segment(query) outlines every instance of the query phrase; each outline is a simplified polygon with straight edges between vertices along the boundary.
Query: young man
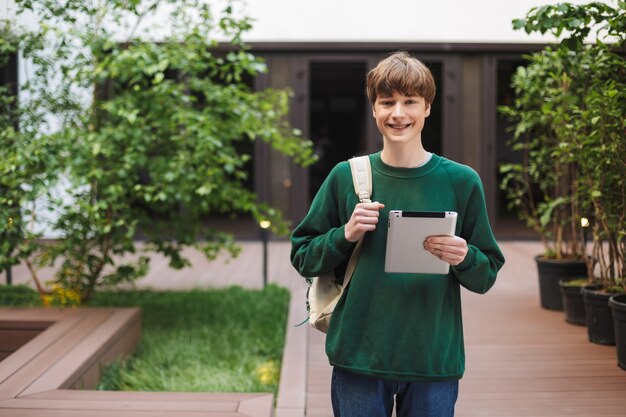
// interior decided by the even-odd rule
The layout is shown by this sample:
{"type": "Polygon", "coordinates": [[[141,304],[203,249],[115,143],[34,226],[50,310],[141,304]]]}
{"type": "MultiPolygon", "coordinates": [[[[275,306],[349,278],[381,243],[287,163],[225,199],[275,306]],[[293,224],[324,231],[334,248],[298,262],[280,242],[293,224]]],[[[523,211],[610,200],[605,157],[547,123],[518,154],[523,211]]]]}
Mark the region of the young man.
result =
{"type": "Polygon", "coordinates": [[[460,287],[482,294],[493,285],[504,260],[493,236],[488,220],[481,181],[472,169],[426,151],[422,145],[421,133],[435,95],[434,79],[426,66],[406,53],[398,51],[380,62],[367,76],[367,94],[372,106],[372,114],[383,137],[383,150],[370,156],[373,184],[372,203],[360,203],[354,192],[349,163],[343,162],[334,167],[319,190],[306,217],[292,234],[291,262],[303,277],[315,277],[334,269],[338,276],[342,276],[355,243],[363,238],[362,250],[354,275],[333,313],[326,340],[326,351],[333,370],[331,393],[334,416],[339,417],[390,417],[395,401],[398,417],[453,417],[458,391],[458,380],[463,376],[465,359],[461,316],[460,287]],[[449,275],[388,274],[384,272],[388,213],[390,209],[420,211],[457,211],[456,237],[431,236],[423,243],[426,249],[451,265],[449,275]]]}

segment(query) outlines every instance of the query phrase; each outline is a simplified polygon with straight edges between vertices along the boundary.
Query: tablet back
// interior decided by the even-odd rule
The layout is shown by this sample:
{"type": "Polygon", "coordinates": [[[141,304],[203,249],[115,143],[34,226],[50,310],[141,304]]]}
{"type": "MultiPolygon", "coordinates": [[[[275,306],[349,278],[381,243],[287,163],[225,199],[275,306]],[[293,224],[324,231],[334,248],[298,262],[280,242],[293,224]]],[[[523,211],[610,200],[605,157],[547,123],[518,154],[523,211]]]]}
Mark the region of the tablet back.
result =
{"type": "Polygon", "coordinates": [[[427,237],[437,235],[454,236],[457,217],[457,212],[420,212],[393,210],[389,212],[389,220],[385,264],[385,272],[394,273],[448,274],[450,265],[433,255],[424,248],[423,243],[427,237]]]}

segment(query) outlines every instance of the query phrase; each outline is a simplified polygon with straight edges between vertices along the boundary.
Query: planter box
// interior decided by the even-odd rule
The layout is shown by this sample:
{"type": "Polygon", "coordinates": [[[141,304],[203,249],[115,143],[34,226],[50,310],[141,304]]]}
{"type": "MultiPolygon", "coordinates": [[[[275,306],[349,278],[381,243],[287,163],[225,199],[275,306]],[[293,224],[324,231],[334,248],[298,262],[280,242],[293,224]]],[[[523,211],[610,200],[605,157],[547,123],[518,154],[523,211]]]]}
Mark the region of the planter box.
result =
{"type": "Polygon", "coordinates": [[[140,310],[135,308],[80,308],[76,309],[12,308],[0,308],[0,336],[9,336],[0,345],[6,354],[0,365],[0,416],[27,416],[48,417],[69,416],[92,417],[117,417],[166,415],[171,416],[214,416],[269,417],[273,415],[273,395],[261,393],[191,393],[161,392],[110,392],[88,390],[95,388],[100,378],[100,369],[106,364],[132,352],[141,332],[140,310]]]}
{"type": "Polygon", "coordinates": [[[542,256],[536,256],[535,259],[537,266],[539,280],[540,298],[541,306],[546,309],[559,311],[563,311],[563,301],[559,285],[560,280],[566,280],[587,277],[587,268],[584,260],[558,260],[546,258],[542,256]]]}
{"type": "Polygon", "coordinates": [[[601,291],[601,286],[595,285],[589,285],[584,287],[582,291],[585,304],[588,334],[590,342],[606,345],[615,345],[615,336],[612,311],[609,305],[609,299],[613,294],[608,294],[601,291]]]}
{"type": "Polygon", "coordinates": [[[583,285],[577,284],[569,284],[571,280],[560,280],[560,289],[562,296],[563,304],[563,308],[565,315],[565,320],[569,323],[577,325],[586,325],[586,317],[584,301],[582,292],[583,285]]]}
{"type": "Polygon", "coordinates": [[[617,295],[610,298],[609,304],[612,310],[614,322],[615,339],[617,348],[618,366],[626,371],[626,294],[617,295]]]}

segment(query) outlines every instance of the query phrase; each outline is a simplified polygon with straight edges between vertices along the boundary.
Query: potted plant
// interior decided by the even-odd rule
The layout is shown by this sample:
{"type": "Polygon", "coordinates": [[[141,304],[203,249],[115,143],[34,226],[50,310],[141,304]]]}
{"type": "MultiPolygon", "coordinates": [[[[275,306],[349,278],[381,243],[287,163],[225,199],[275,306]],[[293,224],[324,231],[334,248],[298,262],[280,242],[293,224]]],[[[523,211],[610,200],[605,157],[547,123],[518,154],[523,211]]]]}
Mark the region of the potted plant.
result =
{"type": "Polygon", "coordinates": [[[612,309],[614,324],[614,330],[617,349],[618,366],[626,371],[626,294],[613,295],[609,300],[609,304],[612,309]]]}
{"type": "MultiPolygon", "coordinates": [[[[615,338],[612,314],[607,301],[612,294],[625,292],[626,220],[626,165],[623,158],[626,153],[626,128],[623,115],[626,110],[626,59],[617,52],[626,39],[626,22],[623,18],[626,7],[625,2],[617,1],[616,7],[597,2],[581,5],[564,3],[532,9],[524,20],[518,20],[513,24],[529,33],[535,31],[548,32],[562,39],[558,49],[573,58],[569,67],[569,78],[576,94],[568,103],[567,116],[561,126],[572,132],[570,139],[559,144],[560,151],[554,153],[577,165],[578,196],[583,204],[588,203],[593,219],[593,243],[592,256],[586,259],[590,285],[583,290],[589,339],[599,343],[612,344],[615,338]],[[597,28],[595,43],[585,45],[585,41],[593,28],[597,28]]],[[[610,304],[618,310],[623,304],[623,295],[617,295],[610,304]]],[[[626,327],[615,321],[615,329],[621,330],[626,327]]],[[[550,70],[559,73],[560,66],[556,66],[550,70]]]]}
{"type": "Polygon", "coordinates": [[[567,110],[577,98],[577,84],[568,74],[569,69],[576,64],[576,56],[561,48],[548,47],[543,50],[526,57],[530,61],[526,67],[519,67],[512,80],[516,96],[512,105],[501,107],[501,111],[515,123],[514,134],[509,144],[513,150],[522,152],[523,158],[521,163],[510,163],[499,166],[504,176],[500,187],[507,195],[510,206],[516,210],[520,218],[536,231],[544,246],[544,252],[535,257],[538,270],[541,307],[553,310],[563,310],[563,304],[559,283],[562,279],[584,278],[588,276],[583,230],[580,225],[580,220],[583,215],[583,202],[580,197],[578,163],[563,149],[562,144],[572,141],[575,134],[569,127],[569,115],[567,110]]]}
{"type": "MultiPolygon", "coordinates": [[[[553,272],[558,264],[568,264],[568,272],[586,277],[590,284],[595,281],[594,262],[598,260],[600,269],[608,270],[601,252],[601,240],[608,240],[610,253],[619,258],[619,250],[615,246],[608,230],[605,216],[607,211],[614,212],[614,203],[600,204],[600,198],[617,195],[619,185],[607,182],[607,178],[623,180],[624,167],[619,165],[625,152],[617,145],[606,142],[610,137],[599,139],[610,127],[615,128],[612,138],[623,146],[623,108],[615,104],[608,113],[598,105],[593,111],[593,105],[604,100],[603,104],[619,101],[618,80],[606,85],[616,68],[620,68],[618,56],[611,53],[611,48],[623,45],[626,31],[623,2],[617,2],[616,8],[604,3],[593,2],[581,5],[563,3],[532,8],[523,19],[513,20],[514,28],[531,32],[549,33],[560,39],[560,43],[532,55],[528,67],[519,69],[512,81],[517,95],[514,105],[501,109],[518,123],[511,145],[524,153],[524,163],[510,164],[500,167],[505,174],[502,185],[520,216],[540,234],[546,250],[543,256],[537,256],[542,303],[543,307],[559,309],[563,302],[549,300],[547,295],[554,295],[556,277],[546,278],[542,276],[547,264],[553,272]],[[585,234],[577,224],[589,210],[595,216],[593,256],[587,258],[585,234]],[[584,45],[593,28],[597,28],[595,44],[584,45]],[[599,182],[606,187],[614,187],[613,192],[602,194],[598,187],[599,182]],[[594,158],[586,157],[589,147],[595,151],[594,158]],[[608,37],[612,43],[610,48],[604,41],[608,37]],[[592,182],[588,176],[595,172],[596,177],[592,182]],[[605,118],[615,114],[618,118],[609,120],[605,118]],[[604,152],[607,146],[612,147],[611,152],[604,152]]],[[[616,218],[618,236],[625,223],[623,215],[617,209],[616,218]]],[[[600,277],[606,289],[606,282],[601,273],[600,277]]]]}
{"type": "Polygon", "coordinates": [[[587,323],[585,304],[582,292],[583,288],[589,285],[589,278],[577,278],[573,279],[562,279],[559,284],[562,297],[563,307],[566,322],[576,325],[586,325],[587,323]]]}
{"type": "MultiPolygon", "coordinates": [[[[626,305],[622,294],[626,293],[626,175],[626,127],[624,123],[624,115],[626,111],[626,58],[605,45],[599,44],[594,47],[592,74],[594,73],[592,87],[584,98],[584,110],[576,123],[588,125],[587,133],[581,136],[580,146],[585,155],[581,162],[581,185],[592,203],[594,221],[592,257],[597,261],[594,276],[598,280],[599,288],[587,288],[583,291],[587,312],[589,339],[598,343],[611,344],[616,342],[616,331],[621,333],[621,343],[626,344],[626,305]],[[608,299],[616,294],[609,308],[608,299]]],[[[626,350],[626,346],[621,346],[617,352],[626,350]]],[[[620,363],[625,366],[626,358],[622,358],[620,363]]]]}

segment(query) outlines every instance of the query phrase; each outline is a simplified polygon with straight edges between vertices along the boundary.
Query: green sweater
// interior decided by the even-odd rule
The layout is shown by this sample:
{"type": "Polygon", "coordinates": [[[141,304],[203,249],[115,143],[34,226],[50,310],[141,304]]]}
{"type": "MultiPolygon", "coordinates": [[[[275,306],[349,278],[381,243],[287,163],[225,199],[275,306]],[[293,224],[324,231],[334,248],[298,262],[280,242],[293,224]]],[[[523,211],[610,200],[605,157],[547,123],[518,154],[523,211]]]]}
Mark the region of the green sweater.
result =
{"type": "MultiPolygon", "coordinates": [[[[361,374],[402,381],[431,381],[460,379],[464,372],[465,360],[461,308],[460,285],[475,293],[484,293],[493,285],[504,258],[496,243],[489,225],[481,182],[475,170],[434,154],[424,166],[416,168],[395,168],[384,164],[378,153],[370,156],[373,180],[372,200],[384,203],[376,230],[366,233],[359,261],[351,281],[334,311],[326,339],[326,351],[331,365],[361,374]],[[401,274],[384,273],[384,264],[389,210],[438,211],[456,211],[458,215],[456,234],[468,242],[469,253],[461,264],[451,267],[449,275],[401,274]]],[[[303,277],[315,277],[334,269],[338,277],[343,275],[354,244],[345,239],[344,229],[358,200],[354,190],[349,164],[343,161],[333,169],[319,190],[306,217],[292,233],[291,262],[303,277]]]]}

